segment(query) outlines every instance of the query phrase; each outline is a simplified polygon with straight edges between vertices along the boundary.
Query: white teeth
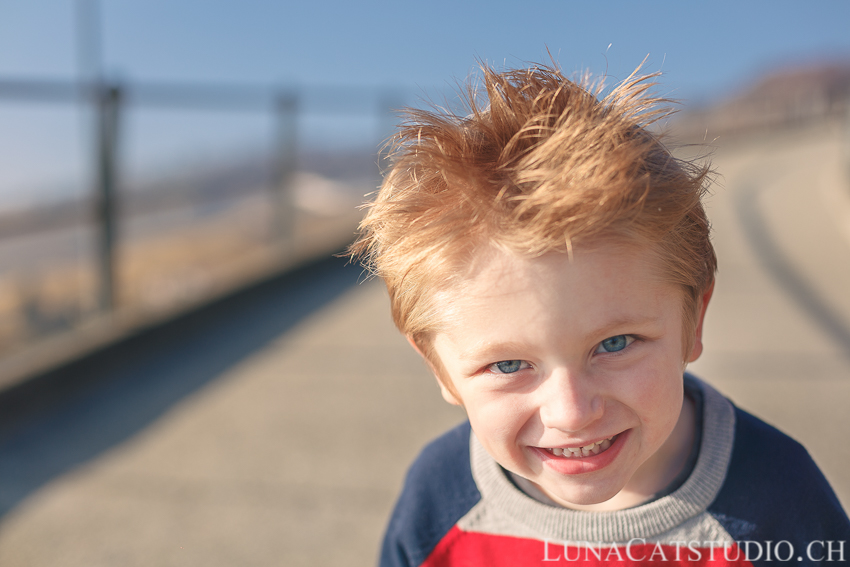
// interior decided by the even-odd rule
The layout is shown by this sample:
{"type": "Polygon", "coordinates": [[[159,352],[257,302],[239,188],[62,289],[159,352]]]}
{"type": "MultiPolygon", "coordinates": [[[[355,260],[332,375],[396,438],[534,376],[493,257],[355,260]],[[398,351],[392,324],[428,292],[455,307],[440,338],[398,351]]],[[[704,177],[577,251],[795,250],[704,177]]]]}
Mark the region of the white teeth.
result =
{"type": "Polygon", "coordinates": [[[550,452],[556,456],[563,456],[568,458],[595,455],[606,450],[611,446],[612,442],[616,435],[615,435],[601,441],[592,443],[588,445],[580,447],[556,448],[550,449],[550,452]]]}

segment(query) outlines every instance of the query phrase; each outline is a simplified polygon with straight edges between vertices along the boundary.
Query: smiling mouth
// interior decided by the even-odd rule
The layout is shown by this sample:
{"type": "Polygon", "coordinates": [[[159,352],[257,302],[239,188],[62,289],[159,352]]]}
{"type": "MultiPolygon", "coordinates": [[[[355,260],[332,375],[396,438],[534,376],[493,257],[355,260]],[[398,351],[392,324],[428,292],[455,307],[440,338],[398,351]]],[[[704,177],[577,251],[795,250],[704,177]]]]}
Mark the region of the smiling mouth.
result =
{"type": "Polygon", "coordinates": [[[614,442],[618,438],[619,433],[601,441],[584,446],[563,448],[546,448],[545,451],[557,457],[576,458],[583,458],[599,454],[607,450],[614,442]]]}

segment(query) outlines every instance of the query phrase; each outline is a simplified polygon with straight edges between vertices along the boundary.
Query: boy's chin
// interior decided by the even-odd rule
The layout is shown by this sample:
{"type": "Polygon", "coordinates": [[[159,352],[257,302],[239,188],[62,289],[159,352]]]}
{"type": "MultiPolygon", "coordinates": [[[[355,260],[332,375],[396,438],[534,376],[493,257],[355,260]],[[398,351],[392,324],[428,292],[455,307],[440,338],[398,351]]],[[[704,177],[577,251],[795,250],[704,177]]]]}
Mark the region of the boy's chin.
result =
{"type": "Polygon", "coordinates": [[[564,507],[574,509],[606,510],[617,509],[610,506],[612,500],[622,490],[623,486],[592,486],[570,487],[559,487],[552,489],[538,485],[542,492],[556,503],[564,507]]]}

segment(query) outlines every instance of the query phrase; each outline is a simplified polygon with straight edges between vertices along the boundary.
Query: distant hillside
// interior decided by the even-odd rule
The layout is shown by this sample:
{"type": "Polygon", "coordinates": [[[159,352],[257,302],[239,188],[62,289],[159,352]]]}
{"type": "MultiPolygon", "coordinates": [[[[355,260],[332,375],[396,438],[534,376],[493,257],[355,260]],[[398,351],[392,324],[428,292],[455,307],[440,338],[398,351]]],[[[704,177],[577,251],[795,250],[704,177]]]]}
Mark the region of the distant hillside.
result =
{"type": "Polygon", "coordinates": [[[707,135],[709,139],[721,135],[738,134],[786,128],[828,120],[845,120],[850,114],[850,60],[779,68],[763,76],[739,92],[713,105],[700,109],[689,110],[677,116],[675,128],[678,135],[688,138],[702,138],[707,135]]]}
{"type": "MultiPolygon", "coordinates": [[[[274,165],[269,158],[253,157],[227,163],[218,163],[170,171],[162,171],[131,184],[124,182],[119,195],[119,208],[122,215],[141,215],[178,207],[228,201],[248,194],[271,190],[274,179],[274,165]]],[[[299,173],[296,179],[302,181],[309,178],[314,186],[331,187],[343,193],[349,186],[352,193],[362,197],[364,187],[373,189],[378,183],[378,157],[373,148],[327,151],[313,150],[298,156],[297,169],[299,173]],[[323,179],[328,180],[327,184],[316,183],[323,179]]],[[[42,206],[0,213],[0,239],[47,230],[66,228],[90,222],[93,217],[93,201],[91,197],[52,202],[42,206]]],[[[310,189],[299,188],[302,193],[310,189]]]]}

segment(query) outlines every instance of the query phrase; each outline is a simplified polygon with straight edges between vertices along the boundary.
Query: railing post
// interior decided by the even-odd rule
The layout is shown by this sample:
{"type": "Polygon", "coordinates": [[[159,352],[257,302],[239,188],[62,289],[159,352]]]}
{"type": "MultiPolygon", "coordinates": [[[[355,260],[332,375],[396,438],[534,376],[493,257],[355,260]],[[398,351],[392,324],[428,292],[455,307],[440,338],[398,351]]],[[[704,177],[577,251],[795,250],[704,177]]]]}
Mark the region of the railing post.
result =
{"type": "Polygon", "coordinates": [[[275,208],[274,225],[275,238],[283,252],[290,252],[295,234],[295,213],[294,176],[297,166],[297,95],[293,92],[284,92],[277,97],[275,110],[277,123],[275,144],[274,165],[273,195],[275,208]]]}
{"type": "Polygon", "coordinates": [[[118,86],[97,85],[95,94],[97,123],[97,159],[95,213],[98,234],[97,241],[99,286],[98,303],[101,311],[108,312],[115,308],[116,297],[115,266],[116,218],[117,212],[116,201],[118,125],[120,112],[121,92],[118,86]]]}

